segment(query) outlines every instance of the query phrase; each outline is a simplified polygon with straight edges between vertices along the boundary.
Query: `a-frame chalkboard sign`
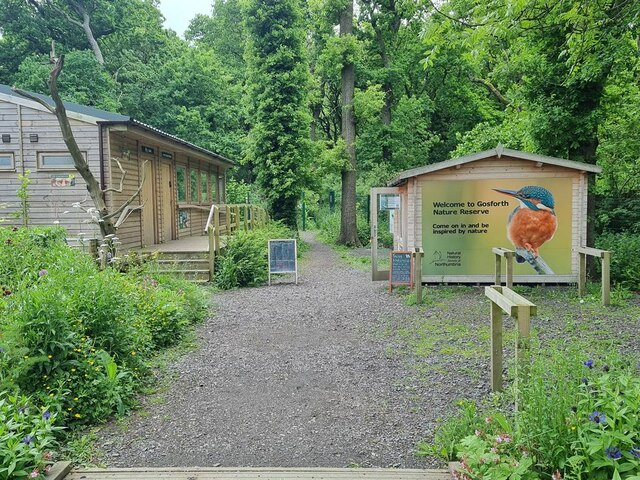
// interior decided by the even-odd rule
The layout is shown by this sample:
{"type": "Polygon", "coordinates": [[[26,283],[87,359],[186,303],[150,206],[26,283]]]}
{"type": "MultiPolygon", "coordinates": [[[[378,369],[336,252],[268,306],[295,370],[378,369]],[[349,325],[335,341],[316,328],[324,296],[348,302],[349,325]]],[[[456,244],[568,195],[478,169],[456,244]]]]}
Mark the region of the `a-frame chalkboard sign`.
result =
{"type": "Polygon", "coordinates": [[[389,289],[391,293],[394,285],[409,285],[411,289],[413,286],[413,268],[412,253],[409,251],[400,251],[390,251],[389,289]]]}
{"type": "Polygon", "coordinates": [[[297,262],[297,244],[295,239],[273,239],[268,241],[268,263],[269,273],[268,282],[271,286],[271,275],[276,274],[295,273],[295,282],[298,283],[297,262]]]}

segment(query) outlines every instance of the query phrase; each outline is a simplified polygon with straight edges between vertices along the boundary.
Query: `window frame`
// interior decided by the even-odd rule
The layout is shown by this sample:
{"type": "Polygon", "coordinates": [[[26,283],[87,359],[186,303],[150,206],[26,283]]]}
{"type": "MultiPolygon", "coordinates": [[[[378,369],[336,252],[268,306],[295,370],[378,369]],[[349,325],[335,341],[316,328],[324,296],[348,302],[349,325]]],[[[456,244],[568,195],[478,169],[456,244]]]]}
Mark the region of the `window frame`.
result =
{"type": "MultiPolygon", "coordinates": [[[[70,152],[66,151],[37,151],[37,167],[39,171],[74,171],[76,170],[73,162],[73,158],[70,152]],[[70,166],[48,166],[44,164],[44,157],[63,157],[70,158],[72,162],[70,166]]],[[[86,163],[87,160],[87,152],[82,150],[81,154],[82,154],[86,163]]]]}
{"type": "Polygon", "coordinates": [[[189,167],[189,182],[190,190],[188,198],[191,204],[199,204],[200,200],[200,177],[197,168],[189,167]],[[193,184],[195,180],[195,185],[193,184]]]}
{"type": "Polygon", "coordinates": [[[8,152],[0,151],[0,157],[9,157],[10,161],[10,165],[4,167],[1,163],[0,165],[0,171],[15,171],[15,153],[13,152],[8,152]]]}
{"type": "Polygon", "coordinates": [[[186,203],[188,198],[187,189],[187,176],[188,178],[187,171],[188,169],[186,165],[176,165],[176,200],[178,204],[182,203],[186,203]],[[183,171],[183,188],[184,198],[180,199],[180,192],[179,177],[178,172],[183,171]]]}
{"type": "Polygon", "coordinates": [[[208,173],[203,170],[199,170],[199,182],[200,204],[209,204],[208,197],[209,190],[209,186],[208,173]],[[202,184],[204,180],[204,185],[202,184]],[[204,186],[204,191],[203,189],[204,186]]]}

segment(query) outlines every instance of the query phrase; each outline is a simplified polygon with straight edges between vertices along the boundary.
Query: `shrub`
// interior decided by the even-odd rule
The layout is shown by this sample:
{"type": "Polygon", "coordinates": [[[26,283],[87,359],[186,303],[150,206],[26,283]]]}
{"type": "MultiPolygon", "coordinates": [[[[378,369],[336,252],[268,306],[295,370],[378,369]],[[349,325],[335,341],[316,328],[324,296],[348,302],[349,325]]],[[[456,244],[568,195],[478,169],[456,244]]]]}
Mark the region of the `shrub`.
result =
{"type": "Polygon", "coordinates": [[[6,480],[18,478],[44,478],[40,475],[48,470],[53,461],[50,449],[56,446],[54,432],[60,428],[55,426],[56,414],[46,407],[39,409],[33,405],[27,397],[20,395],[12,395],[5,391],[0,391],[0,480],[6,480]]]}
{"type": "Polygon", "coordinates": [[[501,414],[478,410],[464,403],[462,412],[448,420],[438,431],[432,445],[421,449],[424,454],[434,453],[450,460],[454,454],[464,463],[458,478],[536,478],[595,479],[617,479],[640,480],[640,365],[610,353],[601,360],[589,358],[582,351],[559,349],[541,351],[533,363],[526,378],[519,378],[510,392],[505,395],[501,414]],[[492,427],[478,428],[485,416],[493,418],[492,427]],[[518,411],[514,412],[512,407],[517,397],[518,411]]]}
{"type": "Polygon", "coordinates": [[[153,350],[174,344],[182,338],[189,325],[205,316],[206,306],[203,291],[184,280],[160,276],[134,267],[127,275],[110,268],[100,272],[91,258],[66,246],[58,229],[33,229],[0,229],[0,238],[10,239],[1,254],[14,259],[2,267],[0,281],[5,293],[0,299],[0,390],[20,391],[48,404],[52,410],[58,412],[58,421],[67,425],[96,423],[115,412],[122,414],[130,407],[136,387],[144,380],[148,361],[153,350]]]}
{"type": "Polygon", "coordinates": [[[622,233],[606,233],[599,236],[596,241],[596,247],[605,250],[611,251],[611,271],[610,273],[612,282],[633,290],[640,290],[640,257],[637,252],[640,252],[640,236],[636,233],[624,232],[622,233]]]}
{"type": "Polygon", "coordinates": [[[215,283],[218,288],[229,289],[240,287],[252,287],[266,283],[268,276],[268,239],[291,238],[295,237],[295,233],[279,223],[271,223],[259,229],[239,232],[230,238],[223,253],[216,264],[215,283]]]}

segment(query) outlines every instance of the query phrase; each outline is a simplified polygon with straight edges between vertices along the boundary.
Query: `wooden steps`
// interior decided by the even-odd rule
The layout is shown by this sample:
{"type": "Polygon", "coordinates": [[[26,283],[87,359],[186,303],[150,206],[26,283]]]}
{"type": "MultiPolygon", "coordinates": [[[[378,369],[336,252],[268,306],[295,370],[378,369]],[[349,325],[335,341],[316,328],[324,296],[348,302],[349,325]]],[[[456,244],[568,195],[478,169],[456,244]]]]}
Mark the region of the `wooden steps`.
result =
{"type": "Polygon", "coordinates": [[[208,252],[178,251],[158,252],[156,262],[160,271],[168,274],[181,276],[191,281],[198,283],[204,283],[210,281],[208,252]]]}
{"type": "Polygon", "coordinates": [[[370,480],[451,480],[451,474],[444,470],[361,468],[255,468],[251,467],[237,468],[223,467],[219,468],[125,468],[103,469],[58,469],[62,474],[50,480],[204,480],[349,480],[353,479],[370,480]]]}

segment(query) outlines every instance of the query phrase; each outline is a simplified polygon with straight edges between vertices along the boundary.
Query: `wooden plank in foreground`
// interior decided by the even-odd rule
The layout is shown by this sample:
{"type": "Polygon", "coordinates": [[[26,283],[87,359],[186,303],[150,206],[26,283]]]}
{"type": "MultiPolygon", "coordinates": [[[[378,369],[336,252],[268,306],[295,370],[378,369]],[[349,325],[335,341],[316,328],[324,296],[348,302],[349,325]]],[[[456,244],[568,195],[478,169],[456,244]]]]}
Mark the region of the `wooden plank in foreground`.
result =
{"type": "Polygon", "coordinates": [[[112,469],[74,469],[63,480],[195,480],[313,480],[349,480],[353,479],[372,480],[450,480],[452,475],[446,470],[391,469],[373,468],[244,468],[191,468],[187,469],[171,468],[116,468],[112,469]]]}

